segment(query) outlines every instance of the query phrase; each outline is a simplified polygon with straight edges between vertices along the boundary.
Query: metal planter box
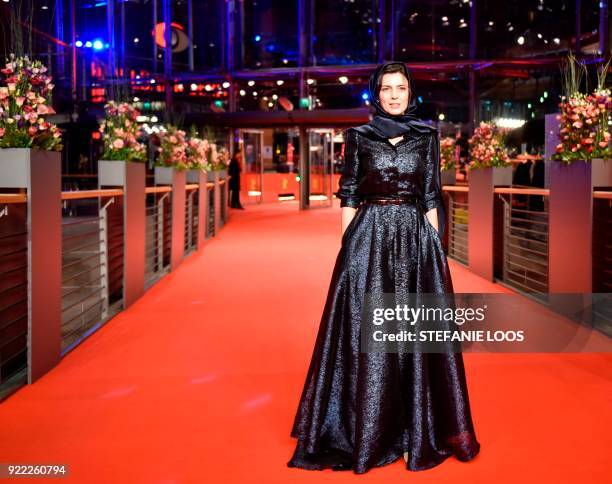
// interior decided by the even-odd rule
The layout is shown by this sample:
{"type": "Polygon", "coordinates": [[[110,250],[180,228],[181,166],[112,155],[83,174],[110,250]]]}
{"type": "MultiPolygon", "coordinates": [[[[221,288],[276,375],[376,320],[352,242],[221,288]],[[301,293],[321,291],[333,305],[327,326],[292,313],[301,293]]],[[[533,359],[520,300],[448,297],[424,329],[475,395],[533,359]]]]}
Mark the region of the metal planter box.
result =
{"type": "Polygon", "coordinates": [[[155,166],[154,169],[154,179],[155,185],[172,185],[173,181],[173,176],[174,168],[169,167],[165,167],[155,166]]]}
{"type": "Polygon", "coordinates": [[[453,169],[441,171],[441,184],[444,185],[455,185],[456,183],[456,170],[454,167],[453,169]]]}

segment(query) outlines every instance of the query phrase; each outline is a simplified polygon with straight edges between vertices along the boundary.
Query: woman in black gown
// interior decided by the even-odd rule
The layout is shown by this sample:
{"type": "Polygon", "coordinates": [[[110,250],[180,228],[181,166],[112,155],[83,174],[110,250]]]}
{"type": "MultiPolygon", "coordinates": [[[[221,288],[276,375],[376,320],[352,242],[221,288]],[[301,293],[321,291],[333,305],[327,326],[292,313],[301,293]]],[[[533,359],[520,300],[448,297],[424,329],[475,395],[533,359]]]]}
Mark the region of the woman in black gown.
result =
{"type": "Polygon", "coordinates": [[[452,294],[453,286],[441,239],[445,229],[446,215],[440,183],[439,138],[437,131],[414,116],[416,105],[409,72],[404,64],[394,62],[378,66],[369,79],[370,98],[377,112],[370,123],[345,131],[345,165],[336,195],[340,198],[343,215],[342,245],[337,257],[312,357],[291,434],[298,442],[288,466],[309,469],[353,470],[357,474],[395,461],[403,456],[407,469],[415,471],[434,467],[452,455],[463,462],[473,459],[481,449],[472,422],[462,352],[430,353],[421,352],[365,353],[360,352],[360,313],[366,292],[452,294]]]}

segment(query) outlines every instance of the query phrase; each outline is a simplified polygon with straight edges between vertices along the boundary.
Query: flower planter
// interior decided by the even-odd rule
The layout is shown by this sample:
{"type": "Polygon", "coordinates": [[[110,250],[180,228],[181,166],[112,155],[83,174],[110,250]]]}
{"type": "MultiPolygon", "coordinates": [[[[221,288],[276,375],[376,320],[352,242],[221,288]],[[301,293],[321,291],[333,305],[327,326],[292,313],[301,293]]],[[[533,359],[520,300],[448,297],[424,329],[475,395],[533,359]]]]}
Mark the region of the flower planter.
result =
{"type": "Polygon", "coordinates": [[[138,162],[128,162],[121,160],[98,160],[98,187],[111,186],[117,186],[126,187],[128,176],[128,169],[139,173],[142,171],[143,177],[145,172],[144,168],[145,164],[138,162]]]}
{"type": "Polygon", "coordinates": [[[196,183],[200,183],[200,173],[204,170],[202,169],[191,169],[186,171],[186,179],[187,183],[193,184],[196,183]]]}
{"type": "Polygon", "coordinates": [[[226,179],[227,177],[227,168],[220,170],[218,170],[219,175],[219,179],[226,179]]]}
{"type": "Polygon", "coordinates": [[[214,182],[216,177],[215,176],[215,171],[207,171],[207,181],[210,182],[214,182]]]}
{"type": "Polygon", "coordinates": [[[453,168],[452,169],[446,170],[441,171],[441,184],[444,185],[455,185],[456,183],[456,170],[457,169],[453,168]]]}
{"type": "Polygon", "coordinates": [[[595,189],[606,188],[612,187],[612,160],[600,159],[593,159],[591,162],[591,172],[592,184],[595,189]]]}
{"type": "Polygon", "coordinates": [[[492,167],[493,175],[493,186],[512,186],[513,169],[512,165],[504,167],[492,167]]]}
{"type": "Polygon", "coordinates": [[[44,162],[55,163],[59,159],[61,162],[61,156],[59,152],[55,152],[25,148],[4,148],[0,150],[0,187],[5,188],[28,188],[30,185],[34,161],[43,160],[38,163],[46,163],[44,162]]]}
{"type": "Polygon", "coordinates": [[[154,181],[155,185],[172,185],[173,181],[174,168],[170,167],[166,167],[154,166],[154,181]]]}

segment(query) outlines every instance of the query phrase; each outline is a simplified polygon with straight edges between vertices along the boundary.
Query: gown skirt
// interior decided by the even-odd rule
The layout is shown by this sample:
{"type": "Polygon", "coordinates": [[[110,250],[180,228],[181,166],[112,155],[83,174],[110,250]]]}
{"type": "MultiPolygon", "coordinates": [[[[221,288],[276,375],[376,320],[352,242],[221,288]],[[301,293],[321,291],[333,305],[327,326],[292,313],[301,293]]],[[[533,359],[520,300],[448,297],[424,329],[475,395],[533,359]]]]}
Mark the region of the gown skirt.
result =
{"type": "Polygon", "coordinates": [[[363,473],[374,467],[390,464],[409,452],[406,468],[413,471],[424,470],[438,465],[451,455],[462,461],[469,461],[479,453],[480,445],[475,435],[470,408],[462,352],[434,353],[361,353],[360,348],[360,313],[366,292],[391,293],[399,292],[450,294],[453,290],[448,264],[437,230],[429,223],[422,205],[416,202],[398,205],[367,203],[361,204],[344,233],[336,260],[313,352],[291,433],[298,441],[288,466],[314,470],[329,468],[363,473]]]}

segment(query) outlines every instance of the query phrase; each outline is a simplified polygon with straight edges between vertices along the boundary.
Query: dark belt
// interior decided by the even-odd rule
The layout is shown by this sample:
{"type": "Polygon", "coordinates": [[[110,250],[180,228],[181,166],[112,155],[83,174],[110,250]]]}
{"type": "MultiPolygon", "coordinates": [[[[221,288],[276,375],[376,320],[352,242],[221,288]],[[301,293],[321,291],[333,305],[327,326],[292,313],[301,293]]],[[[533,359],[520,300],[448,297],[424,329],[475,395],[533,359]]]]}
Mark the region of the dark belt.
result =
{"type": "Polygon", "coordinates": [[[390,197],[386,198],[382,197],[364,197],[364,203],[371,203],[384,205],[389,204],[397,205],[406,204],[413,204],[421,202],[420,198],[416,196],[408,196],[404,197],[390,197]]]}

